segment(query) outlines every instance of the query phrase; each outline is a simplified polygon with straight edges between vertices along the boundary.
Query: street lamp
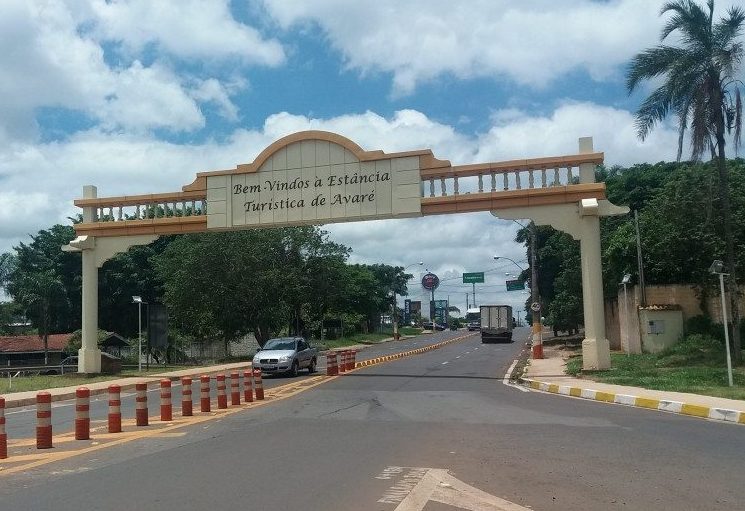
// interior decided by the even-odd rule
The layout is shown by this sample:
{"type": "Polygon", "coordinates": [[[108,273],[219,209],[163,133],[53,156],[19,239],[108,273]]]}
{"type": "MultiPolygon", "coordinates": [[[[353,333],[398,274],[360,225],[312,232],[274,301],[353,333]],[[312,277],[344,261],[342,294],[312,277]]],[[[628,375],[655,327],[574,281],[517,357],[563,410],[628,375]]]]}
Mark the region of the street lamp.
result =
{"type": "MultiPolygon", "coordinates": [[[[397,298],[395,286],[395,282],[394,281],[393,294],[393,332],[394,340],[398,340],[400,337],[398,331],[397,304],[397,298]]],[[[416,266],[422,266],[424,261],[418,261],[420,262],[410,264],[404,268],[404,272],[409,268],[416,266]]]]}
{"type": "Polygon", "coordinates": [[[631,348],[629,344],[629,333],[628,329],[629,321],[628,302],[627,293],[627,285],[630,283],[632,275],[626,272],[623,277],[620,284],[623,286],[624,294],[624,310],[626,321],[626,327],[627,355],[630,355],[631,348]]]}
{"type": "Polygon", "coordinates": [[[143,303],[147,305],[147,302],[143,301],[141,296],[132,296],[132,303],[137,303],[138,305],[138,343],[138,371],[141,372],[142,370],[142,324],[141,307],[143,303]]]}
{"type": "Polygon", "coordinates": [[[723,272],[724,264],[722,260],[714,260],[709,269],[710,273],[719,275],[721,294],[721,299],[722,315],[724,328],[726,351],[726,355],[728,374],[728,382],[730,387],[733,386],[733,381],[732,366],[730,350],[728,327],[728,321],[726,305],[724,280],[724,276],[729,274],[723,272]]]}
{"type": "MultiPolygon", "coordinates": [[[[523,268],[516,262],[512,259],[507,257],[495,255],[494,254],[493,258],[495,261],[499,259],[504,259],[510,261],[522,271],[524,271],[524,268],[523,268]]],[[[509,273],[505,273],[506,277],[507,276],[511,275],[509,273]]]]}

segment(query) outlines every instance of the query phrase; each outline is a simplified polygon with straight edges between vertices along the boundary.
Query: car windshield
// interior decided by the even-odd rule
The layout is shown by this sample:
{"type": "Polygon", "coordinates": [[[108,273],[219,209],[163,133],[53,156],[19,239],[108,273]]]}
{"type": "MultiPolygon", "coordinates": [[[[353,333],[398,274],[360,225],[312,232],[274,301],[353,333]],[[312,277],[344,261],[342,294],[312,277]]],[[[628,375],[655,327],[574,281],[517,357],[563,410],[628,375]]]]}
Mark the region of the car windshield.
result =
{"type": "Polygon", "coordinates": [[[271,339],[264,345],[263,350],[295,350],[295,339],[271,339]]]}

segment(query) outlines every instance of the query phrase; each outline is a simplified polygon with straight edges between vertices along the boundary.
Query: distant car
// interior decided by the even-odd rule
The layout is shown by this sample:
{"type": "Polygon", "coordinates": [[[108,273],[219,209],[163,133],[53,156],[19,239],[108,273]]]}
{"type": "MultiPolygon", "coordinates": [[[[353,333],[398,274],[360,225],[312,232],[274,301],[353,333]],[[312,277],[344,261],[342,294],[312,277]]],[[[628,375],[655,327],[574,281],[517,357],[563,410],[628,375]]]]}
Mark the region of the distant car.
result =
{"type": "Polygon", "coordinates": [[[317,349],[311,347],[303,337],[285,337],[268,340],[265,344],[256,354],[253,359],[253,368],[259,368],[264,373],[271,374],[286,373],[294,377],[298,375],[298,370],[307,369],[309,373],[315,372],[317,363],[317,349]]]}
{"type": "Polygon", "coordinates": [[[433,329],[433,323],[431,322],[424,322],[422,326],[426,330],[431,330],[442,331],[446,330],[446,326],[439,324],[435,324],[433,329]]]}

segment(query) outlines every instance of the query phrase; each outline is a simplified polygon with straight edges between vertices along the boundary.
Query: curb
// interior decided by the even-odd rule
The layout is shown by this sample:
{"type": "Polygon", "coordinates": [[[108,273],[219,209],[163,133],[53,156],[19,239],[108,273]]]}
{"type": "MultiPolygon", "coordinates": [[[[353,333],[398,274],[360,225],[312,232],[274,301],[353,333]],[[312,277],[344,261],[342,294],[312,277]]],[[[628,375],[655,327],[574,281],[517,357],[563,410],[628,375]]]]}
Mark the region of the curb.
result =
{"type": "Polygon", "coordinates": [[[521,384],[532,389],[557,394],[579,398],[629,406],[636,407],[713,420],[741,424],[745,425],[745,412],[714,407],[710,407],[676,401],[663,400],[623,394],[612,393],[576,387],[567,386],[544,382],[528,378],[520,378],[521,384]]]}
{"type": "MultiPolygon", "coordinates": [[[[167,373],[159,376],[137,377],[131,377],[133,383],[119,384],[122,392],[135,389],[137,383],[157,384],[163,379],[168,379],[173,382],[181,380],[182,376],[172,376],[167,373]]],[[[34,396],[28,398],[16,399],[12,399],[12,394],[5,395],[6,403],[6,409],[36,405],[36,397],[34,396]]],[[[52,402],[71,400],[75,398],[76,388],[64,393],[52,394],[52,402]]],[[[241,365],[227,370],[226,369],[205,371],[201,372],[197,371],[195,374],[204,374],[211,375],[228,371],[244,369],[253,365],[248,361],[245,365],[241,365]]],[[[96,396],[108,393],[108,384],[105,387],[96,389],[90,388],[90,396],[96,396]]],[[[81,379],[81,386],[85,386],[85,381],[81,379]]],[[[41,389],[35,392],[40,392],[46,389],[41,389]]]]}
{"type": "Polygon", "coordinates": [[[448,344],[458,341],[476,334],[470,333],[465,335],[446,340],[438,343],[415,349],[403,352],[374,358],[358,362],[355,365],[355,369],[374,365],[393,360],[423,353],[429,351],[440,348],[448,344]]]}

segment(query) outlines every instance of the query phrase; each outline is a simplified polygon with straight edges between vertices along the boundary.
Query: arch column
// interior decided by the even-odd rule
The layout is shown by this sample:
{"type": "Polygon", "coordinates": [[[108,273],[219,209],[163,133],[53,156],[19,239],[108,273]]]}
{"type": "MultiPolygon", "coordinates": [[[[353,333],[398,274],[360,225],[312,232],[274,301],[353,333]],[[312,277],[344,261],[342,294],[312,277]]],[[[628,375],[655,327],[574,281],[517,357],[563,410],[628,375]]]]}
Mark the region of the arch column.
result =
{"type": "MultiPolygon", "coordinates": [[[[82,258],[82,305],[81,309],[82,337],[81,347],[78,351],[78,373],[96,374],[101,372],[101,352],[98,348],[98,269],[109,259],[135,245],[146,245],[157,239],[158,235],[144,235],[98,238],[83,235],[78,237],[61,249],[70,252],[81,252],[82,258]]],[[[93,222],[97,220],[94,207],[83,207],[83,222],[93,222]]],[[[96,198],[97,191],[95,186],[84,186],[83,191],[83,198],[96,198]]]]}

